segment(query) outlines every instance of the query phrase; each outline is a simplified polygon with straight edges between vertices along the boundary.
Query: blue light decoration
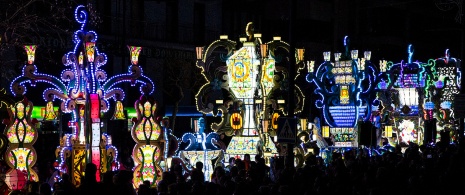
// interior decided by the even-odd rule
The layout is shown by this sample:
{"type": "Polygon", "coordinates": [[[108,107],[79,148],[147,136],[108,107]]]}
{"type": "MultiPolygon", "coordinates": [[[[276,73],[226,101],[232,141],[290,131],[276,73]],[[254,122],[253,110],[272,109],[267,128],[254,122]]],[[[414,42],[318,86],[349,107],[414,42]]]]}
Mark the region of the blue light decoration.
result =
{"type": "Polygon", "coordinates": [[[211,132],[205,135],[205,119],[201,117],[192,121],[194,122],[196,132],[192,133],[185,133],[182,137],[182,142],[189,144],[185,149],[180,151],[177,157],[179,159],[187,159],[186,163],[188,167],[194,167],[196,162],[202,162],[204,166],[202,170],[206,179],[209,180],[216,166],[221,166],[223,161],[224,155],[224,150],[220,146],[220,136],[215,132],[211,132]],[[216,158],[215,162],[212,161],[216,158]]]}
{"type": "Polygon", "coordinates": [[[432,95],[431,87],[436,84],[437,77],[435,60],[430,59],[427,63],[417,61],[413,61],[414,47],[410,44],[407,49],[408,57],[407,63],[403,59],[400,63],[384,62],[387,65],[386,72],[380,72],[387,82],[386,92],[387,91],[392,94],[389,99],[383,99],[383,105],[393,105],[392,111],[398,116],[395,120],[394,126],[397,131],[399,138],[396,144],[406,144],[409,142],[418,142],[423,137],[423,129],[420,124],[421,124],[422,117],[418,117],[420,113],[425,113],[425,108],[431,108],[432,95]],[[425,104],[425,102],[431,102],[431,103],[425,104]]]}
{"type": "MultiPolygon", "coordinates": [[[[45,83],[51,86],[43,92],[43,98],[49,105],[56,99],[61,100],[61,110],[66,113],[71,113],[72,118],[69,124],[72,129],[72,134],[63,136],[60,141],[60,145],[57,149],[57,167],[61,172],[70,174],[74,184],[79,186],[81,178],[84,174],[82,167],[89,162],[95,163],[100,171],[96,176],[98,181],[101,175],[109,170],[115,170],[119,168],[116,158],[117,154],[116,148],[111,144],[111,137],[100,130],[100,113],[106,113],[110,108],[109,99],[113,99],[117,102],[122,101],[125,96],[123,91],[119,86],[124,82],[129,83],[133,86],[140,85],[140,92],[144,95],[148,95],[154,92],[154,83],[144,75],[142,69],[137,63],[137,55],[133,57],[127,73],[118,75],[108,78],[106,73],[102,68],[107,62],[107,55],[100,52],[97,46],[98,36],[96,32],[86,28],[88,16],[85,6],[80,5],[75,8],[75,20],[81,27],[73,33],[74,48],[63,56],[62,62],[67,68],[63,70],[60,77],[39,73],[34,63],[33,51],[35,51],[35,46],[25,46],[28,56],[28,61],[22,70],[22,75],[14,79],[10,87],[13,94],[20,97],[26,93],[26,84],[34,86],[38,83],[45,83]]],[[[129,46],[130,51],[140,51],[140,47],[129,46]]]]}
{"type": "Polygon", "coordinates": [[[331,62],[331,52],[323,52],[324,62],[318,66],[315,72],[310,72],[307,76],[307,82],[315,84],[316,86],[315,94],[319,94],[319,98],[315,100],[315,106],[321,110],[325,122],[330,128],[330,132],[335,138],[335,146],[346,147],[352,147],[357,146],[356,138],[357,134],[354,130],[358,121],[369,121],[373,106],[378,106],[379,102],[373,91],[376,90],[377,84],[381,79],[377,70],[371,61],[371,51],[365,51],[363,59],[358,57],[358,50],[353,50],[349,51],[349,38],[345,35],[344,40],[345,53],[334,53],[334,62],[331,62]]]}
{"type": "MultiPolygon", "coordinates": [[[[453,104],[455,98],[455,94],[459,94],[460,84],[460,78],[461,60],[450,56],[450,49],[446,49],[443,57],[435,59],[436,67],[438,74],[438,78],[435,82],[435,95],[433,95],[432,99],[439,100],[439,107],[435,110],[437,122],[437,132],[442,131],[440,130],[450,131],[454,129],[454,125],[453,114],[454,113],[453,104]]],[[[451,140],[457,139],[454,136],[451,140]]],[[[437,137],[441,137],[439,133],[437,137]]]]}

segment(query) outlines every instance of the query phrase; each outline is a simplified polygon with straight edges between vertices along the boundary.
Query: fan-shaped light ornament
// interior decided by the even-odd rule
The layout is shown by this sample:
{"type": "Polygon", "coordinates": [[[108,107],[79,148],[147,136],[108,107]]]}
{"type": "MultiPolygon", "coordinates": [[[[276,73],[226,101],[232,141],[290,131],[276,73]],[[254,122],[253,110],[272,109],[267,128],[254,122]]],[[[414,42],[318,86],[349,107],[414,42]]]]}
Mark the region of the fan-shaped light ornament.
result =
{"type": "Polygon", "coordinates": [[[26,183],[26,174],[21,171],[17,169],[12,169],[11,171],[7,172],[5,180],[5,182],[11,190],[22,190],[24,187],[26,183]]]}

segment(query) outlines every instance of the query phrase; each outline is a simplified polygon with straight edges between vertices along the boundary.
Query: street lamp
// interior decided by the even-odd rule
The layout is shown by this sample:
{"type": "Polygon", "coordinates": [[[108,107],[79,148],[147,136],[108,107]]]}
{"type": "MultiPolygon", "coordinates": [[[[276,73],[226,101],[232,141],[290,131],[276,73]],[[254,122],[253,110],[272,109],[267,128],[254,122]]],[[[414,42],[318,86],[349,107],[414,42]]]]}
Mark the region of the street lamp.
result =
{"type": "Polygon", "coordinates": [[[304,55],[305,49],[301,48],[298,48],[297,51],[297,58],[298,62],[299,62],[303,61],[304,57],[304,55]]]}

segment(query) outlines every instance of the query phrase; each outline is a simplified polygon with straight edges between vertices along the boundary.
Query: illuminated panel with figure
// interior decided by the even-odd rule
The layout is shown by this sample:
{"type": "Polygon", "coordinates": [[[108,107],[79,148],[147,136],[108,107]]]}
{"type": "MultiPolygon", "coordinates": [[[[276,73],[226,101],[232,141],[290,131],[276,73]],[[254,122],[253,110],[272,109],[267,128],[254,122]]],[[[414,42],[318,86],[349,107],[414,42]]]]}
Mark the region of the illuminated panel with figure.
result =
{"type": "Polygon", "coordinates": [[[428,126],[430,122],[434,123],[431,113],[434,106],[430,89],[437,77],[434,60],[430,60],[426,63],[412,60],[414,52],[413,46],[409,44],[407,51],[409,60],[398,63],[386,62],[385,66],[386,70],[386,88],[391,94],[389,99],[384,100],[383,104],[391,107],[394,114],[392,121],[393,131],[397,133],[396,142],[404,146],[411,142],[420,144],[425,139],[433,139],[426,137],[431,135],[427,134],[423,126],[428,126]]]}
{"type": "Polygon", "coordinates": [[[277,133],[270,126],[273,113],[279,112],[281,116],[286,116],[289,112],[300,113],[303,107],[304,97],[299,87],[295,85],[295,110],[288,111],[285,103],[281,103],[277,100],[287,99],[290,90],[289,83],[290,79],[288,70],[289,58],[285,57],[289,54],[290,46],[278,37],[267,43],[262,43],[260,32],[255,34],[253,23],[249,22],[246,27],[246,37],[239,38],[240,46],[236,46],[237,42],[228,39],[227,35],[221,35],[220,39],[210,44],[204,52],[203,47],[197,47],[197,65],[208,82],[200,88],[196,96],[197,109],[204,114],[212,113],[216,117],[221,112],[221,122],[211,124],[211,129],[220,135],[233,136],[226,149],[225,158],[243,158],[243,154],[270,156],[277,153],[275,143],[269,138],[277,133]]]}
{"type": "Polygon", "coordinates": [[[98,39],[97,33],[91,30],[87,30],[88,15],[85,6],[79,5],[75,10],[75,19],[80,28],[74,32],[73,37],[74,46],[71,51],[65,54],[61,61],[66,67],[62,72],[60,77],[39,73],[33,63],[35,46],[25,46],[28,57],[27,65],[23,67],[22,75],[14,79],[10,87],[14,95],[21,96],[26,93],[26,84],[34,86],[38,83],[44,83],[50,86],[43,93],[43,98],[47,103],[44,120],[52,120],[55,116],[53,110],[53,101],[57,99],[61,101],[61,109],[64,113],[72,115],[68,125],[72,130],[71,134],[64,135],[60,141],[60,145],[55,152],[57,160],[54,164],[61,173],[67,173],[71,176],[73,184],[79,186],[84,175],[84,168],[87,163],[94,163],[97,167],[96,179],[100,181],[100,175],[110,170],[117,170],[119,166],[117,159],[118,152],[112,144],[111,136],[105,133],[106,129],[101,127],[107,122],[101,119],[102,114],[108,112],[110,108],[109,100],[113,99],[116,103],[115,110],[112,120],[125,120],[122,102],[125,96],[124,91],[119,87],[124,83],[129,83],[133,86],[140,86],[140,93],[147,95],[154,92],[153,82],[143,74],[142,68],[138,64],[138,56],[141,47],[129,46],[132,61],[127,73],[107,77],[107,73],[102,68],[107,62],[107,56],[100,52],[96,43],[98,39]]]}
{"type": "Polygon", "coordinates": [[[372,110],[372,106],[377,106],[379,103],[375,96],[372,95],[376,85],[375,83],[379,81],[378,72],[379,72],[371,61],[371,51],[364,51],[364,58],[359,58],[358,50],[353,50],[349,51],[349,40],[347,36],[344,39],[345,53],[334,53],[334,62],[331,61],[331,52],[323,52],[324,62],[318,66],[314,73],[312,67],[307,77],[307,81],[316,85],[315,94],[320,96],[315,102],[316,107],[321,109],[322,114],[325,125],[321,125],[321,133],[317,137],[321,136],[327,138],[331,137],[334,141],[333,146],[338,147],[357,147],[359,143],[358,140],[358,128],[361,122],[369,122],[370,117],[372,110]]]}

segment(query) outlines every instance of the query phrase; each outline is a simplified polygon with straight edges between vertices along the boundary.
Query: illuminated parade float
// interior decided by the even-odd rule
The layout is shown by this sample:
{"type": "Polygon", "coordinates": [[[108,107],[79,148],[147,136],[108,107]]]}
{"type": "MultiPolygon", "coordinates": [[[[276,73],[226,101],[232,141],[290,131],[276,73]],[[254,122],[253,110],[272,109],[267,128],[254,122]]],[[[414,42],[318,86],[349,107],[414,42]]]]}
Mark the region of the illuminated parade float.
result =
{"type": "Polygon", "coordinates": [[[383,84],[390,93],[390,98],[383,102],[383,105],[392,105],[392,112],[393,124],[389,124],[387,130],[391,129],[390,125],[393,125],[392,131],[396,132],[397,136],[396,139],[397,144],[406,145],[411,142],[419,144],[424,141],[429,143],[436,139],[433,132],[436,126],[435,118],[433,118],[432,111],[435,106],[431,99],[432,95],[430,90],[436,79],[435,60],[430,60],[426,63],[416,61],[412,61],[414,51],[412,45],[408,45],[408,59],[406,62],[402,60],[400,63],[393,64],[392,62],[381,63],[381,71],[385,71],[386,79],[383,84]],[[425,127],[430,129],[425,129],[425,127]]]}
{"type": "MultiPolygon", "coordinates": [[[[232,157],[243,159],[244,154],[248,154],[252,157],[258,154],[267,157],[277,153],[276,145],[272,139],[276,134],[278,116],[286,116],[288,112],[285,108],[283,99],[287,96],[289,88],[289,75],[287,67],[289,62],[285,56],[289,54],[289,44],[281,41],[279,37],[274,37],[273,41],[262,43],[260,34],[254,33],[253,24],[249,23],[246,28],[246,37],[240,37],[241,48],[236,49],[237,42],[228,39],[227,35],[222,35],[220,39],[210,44],[205,51],[200,47],[196,48],[197,54],[197,66],[202,69],[202,73],[207,81],[201,88],[196,96],[197,109],[204,114],[211,113],[215,116],[221,116],[221,122],[212,124],[211,129],[220,135],[233,136],[226,149],[225,159],[232,157]]],[[[300,88],[296,86],[295,94],[296,104],[294,112],[300,112],[303,106],[304,98],[300,88]]]]}
{"type": "MultiPolygon", "coordinates": [[[[60,141],[60,146],[56,149],[57,161],[57,167],[61,173],[68,173],[71,177],[74,184],[79,185],[84,174],[84,168],[87,163],[94,163],[98,169],[96,177],[100,182],[100,175],[106,171],[118,169],[117,156],[118,152],[112,144],[111,136],[101,130],[103,121],[101,119],[102,115],[109,110],[110,106],[109,100],[113,98],[115,102],[115,112],[113,119],[125,119],[122,102],[125,96],[124,91],[118,86],[125,82],[134,86],[139,84],[141,93],[146,96],[154,91],[154,86],[151,80],[142,74],[142,70],[138,63],[138,57],[141,47],[129,47],[132,64],[129,68],[128,73],[114,76],[108,79],[106,72],[100,68],[107,63],[107,56],[98,50],[96,43],[98,37],[96,32],[85,30],[88,16],[84,6],[78,6],[75,11],[75,19],[80,25],[80,29],[74,32],[73,40],[75,45],[73,50],[64,55],[63,64],[68,68],[62,71],[61,77],[38,73],[34,61],[35,46],[25,46],[28,56],[28,62],[23,69],[23,74],[15,79],[11,85],[12,93],[16,96],[23,96],[26,92],[26,84],[34,86],[38,83],[44,83],[50,86],[43,93],[43,97],[46,101],[45,120],[52,120],[56,117],[53,107],[53,101],[57,99],[61,100],[61,111],[71,114],[72,118],[68,124],[73,133],[64,135],[60,141]]],[[[11,161],[11,166],[28,165],[20,168],[27,170],[31,177],[35,177],[35,173],[28,167],[33,165],[36,157],[31,146],[37,137],[34,127],[30,126],[28,119],[32,107],[31,103],[25,99],[17,103],[12,110],[14,122],[8,127],[7,134],[10,138],[12,155],[11,159],[18,159],[21,155],[22,163],[11,161]],[[20,151],[25,154],[14,153],[20,151]]],[[[150,128],[145,128],[142,137],[147,136],[152,140],[158,140],[164,136],[158,136],[162,131],[155,129],[156,125],[152,125],[154,131],[150,128]]],[[[149,116],[155,109],[149,105],[149,116]]],[[[147,160],[143,159],[135,162],[143,163],[147,160]]],[[[136,132],[138,140],[142,140],[136,132]]],[[[144,110],[146,104],[142,108],[136,107],[144,110]]],[[[141,128],[135,128],[137,132],[141,128]]],[[[163,156],[160,152],[157,156],[163,156]]]]}
{"type": "Polygon", "coordinates": [[[372,94],[375,89],[375,83],[379,81],[377,70],[370,61],[371,55],[370,51],[364,51],[364,58],[359,58],[358,50],[353,50],[349,51],[348,37],[346,36],[344,40],[345,53],[334,53],[334,62],[331,62],[331,52],[323,52],[324,62],[318,66],[313,73],[313,67],[308,68],[310,71],[307,77],[307,81],[315,84],[316,88],[315,93],[321,96],[315,102],[316,107],[321,109],[323,121],[321,127],[321,133],[317,135],[334,140],[333,147],[359,147],[358,136],[358,128],[361,123],[369,121],[372,111],[372,106],[377,106],[379,102],[377,101],[376,96],[372,94]]]}

